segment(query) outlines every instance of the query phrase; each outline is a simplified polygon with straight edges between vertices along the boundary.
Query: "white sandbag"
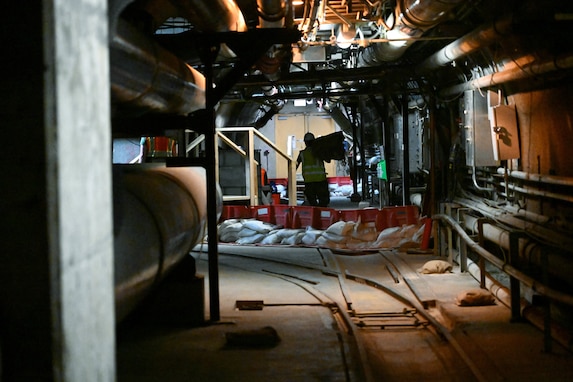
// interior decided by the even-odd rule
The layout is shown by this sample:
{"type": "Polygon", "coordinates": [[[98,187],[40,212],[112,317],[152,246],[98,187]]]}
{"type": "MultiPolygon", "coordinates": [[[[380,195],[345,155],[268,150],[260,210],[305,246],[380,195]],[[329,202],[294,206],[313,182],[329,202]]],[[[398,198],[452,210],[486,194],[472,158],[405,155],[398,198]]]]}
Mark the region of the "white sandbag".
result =
{"type": "Polygon", "coordinates": [[[258,233],[258,232],[248,228],[243,227],[238,233],[238,237],[240,237],[240,238],[252,236],[258,233]]]}
{"type": "Polygon", "coordinates": [[[282,245],[297,245],[301,243],[303,238],[305,234],[304,232],[300,232],[296,234],[286,238],[283,238],[281,242],[282,245]]]}
{"type": "Polygon", "coordinates": [[[325,233],[331,233],[336,235],[345,236],[350,234],[354,228],[354,223],[350,222],[338,221],[329,226],[326,230],[325,233]]]}
{"type": "Polygon", "coordinates": [[[378,232],[375,226],[366,225],[362,224],[357,224],[351,235],[353,239],[358,239],[362,241],[376,241],[378,236],[378,232]]]}
{"type": "Polygon", "coordinates": [[[301,232],[304,232],[304,229],[291,229],[285,228],[277,231],[277,235],[282,239],[282,238],[286,238],[292,236],[293,236],[301,232]]]}
{"type": "Polygon", "coordinates": [[[328,240],[324,235],[320,237],[316,240],[316,245],[323,248],[336,249],[346,249],[346,244],[343,242],[335,242],[328,240]]]}
{"type": "Polygon", "coordinates": [[[424,266],[417,271],[424,274],[439,274],[453,271],[452,270],[452,265],[446,261],[442,260],[431,260],[422,265],[424,266]]]}
{"type": "Polygon", "coordinates": [[[251,236],[243,237],[239,238],[236,242],[238,244],[243,244],[241,245],[248,244],[254,244],[258,243],[264,239],[266,235],[258,233],[256,234],[251,236]]]}
{"type": "Polygon", "coordinates": [[[243,225],[244,227],[263,234],[269,233],[270,231],[274,229],[274,226],[268,223],[263,222],[258,220],[246,220],[243,225]]]}
{"type": "Polygon", "coordinates": [[[389,227],[391,228],[387,228],[380,232],[380,233],[377,238],[377,240],[382,240],[388,238],[393,235],[395,235],[400,232],[401,228],[402,227],[389,227]]]}
{"type": "Polygon", "coordinates": [[[260,243],[262,244],[271,245],[280,243],[282,240],[282,238],[278,235],[278,231],[275,231],[277,232],[267,234],[264,238],[260,243]]]}
{"type": "Polygon", "coordinates": [[[224,234],[219,236],[219,241],[229,243],[234,242],[239,239],[238,234],[238,232],[228,232],[224,234]]]}
{"type": "Polygon", "coordinates": [[[422,224],[414,234],[411,239],[412,241],[417,243],[421,243],[425,229],[425,225],[422,224]]]}
{"type": "Polygon", "coordinates": [[[302,243],[306,245],[315,245],[317,240],[324,232],[325,231],[313,229],[307,229],[302,239],[302,243]]]}

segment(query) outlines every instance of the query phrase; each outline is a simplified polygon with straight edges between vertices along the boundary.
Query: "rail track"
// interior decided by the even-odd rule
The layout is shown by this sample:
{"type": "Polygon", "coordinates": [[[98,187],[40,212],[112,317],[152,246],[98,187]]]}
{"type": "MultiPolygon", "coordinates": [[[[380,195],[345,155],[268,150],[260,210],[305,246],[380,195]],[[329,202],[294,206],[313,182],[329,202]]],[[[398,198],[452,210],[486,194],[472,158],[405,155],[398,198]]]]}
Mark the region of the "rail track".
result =
{"type": "MultiPolygon", "coordinates": [[[[330,309],[333,319],[337,323],[341,356],[344,364],[346,381],[438,380],[443,381],[482,381],[491,380],[491,374],[486,378],[482,372],[482,367],[477,365],[444,324],[432,314],[405,281],[400,264],[394,263],[391,252],[379,252],[353,256],[334,254],[330,250],[311,248],[274,251],[232,245],[219,247],[219,262],[221,266],[234,267],[267,275],[298,286],[316,299],[317,305],[330,309]]],[[[197,260],[206,260],[199,252],[197,260]]]]}

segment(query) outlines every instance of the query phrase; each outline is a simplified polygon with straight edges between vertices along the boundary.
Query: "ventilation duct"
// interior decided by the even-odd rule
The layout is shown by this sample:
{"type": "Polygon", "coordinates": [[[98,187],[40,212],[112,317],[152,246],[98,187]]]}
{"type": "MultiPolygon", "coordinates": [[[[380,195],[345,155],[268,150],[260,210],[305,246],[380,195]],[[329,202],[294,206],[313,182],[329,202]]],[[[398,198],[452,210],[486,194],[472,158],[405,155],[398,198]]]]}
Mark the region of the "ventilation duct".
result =
{"type": "Polygon", "coordinates": [[[387,31],[387,38],[397,40],[384,43],[378,43],[371,46],[367,47],[359,57],[358,66],[375,66],[384,62],[393,61],[401,57],[404,53],[415,40],[415,38],[422,36],[426,31],[445,20],[452,9],[463,1],[461,0],[398,0],[395,11],[386,21],[386,25],[391,25],[393,28],[387,31]]]}

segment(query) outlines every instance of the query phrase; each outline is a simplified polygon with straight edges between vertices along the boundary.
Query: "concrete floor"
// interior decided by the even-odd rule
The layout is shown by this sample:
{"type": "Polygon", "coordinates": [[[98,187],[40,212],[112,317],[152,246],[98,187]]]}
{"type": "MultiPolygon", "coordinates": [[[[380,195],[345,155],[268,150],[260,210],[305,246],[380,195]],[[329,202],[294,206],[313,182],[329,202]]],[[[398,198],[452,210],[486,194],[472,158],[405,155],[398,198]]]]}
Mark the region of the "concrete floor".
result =
{"type": "Polygon", "coordinates": [[[403,308],[403,304],[366,285],[344,280],[347,290],[341,290],[337,277],[327,276],[315,269],[335,264],[341,271],[359,274],[402,291],[409,289],[404,283],[394,284],[381,254],[332,255],[328,261],[316,248],[251,247],[227,245],[219,247],[220,321],[209,322],[207,253],[199,251],[191,253],[196,260],[197,274],[205,276],[205,306],[195,308],[204,309],[206,321],[201,325],[189,325],[155,314],[153,320],[135,317],[122,324],[118,330],[117,363],[118,381],[397,381],[573,381],[573,354],[554,341],[550,352],[545,352],[543,332],[526,322],[511,322],[510,310],[498,301],[495,305],[478,307],[460,307],[455,304],[455,296],[461,291],[479,286],[469,273],[460,273],[458,266],[450,274],[420,275],[415,271],[432,256],[391,252],[402,266],[409,268],[418,289],[435,300],[435,305],[427,310],[449,332],[445,339],[428,330],[344,330],[344,316],[333,316],[332,308],[320,302],[333,301],[344,310],[343,292],[352,300],[352,308],[357,311],[396,311],[403,308]],[[247,256],[302,262],[309,265],[304,269],[270,262],[263,265],[247,256]],[[241,300],[259,300],[264,302],[261,310],[238,310],[235,303],[241,300]],[[275,330],[278,338],[265,331],[269,327],[275,330]],[[451,343],[464,349],[460,354],[451,343]],[[240,256],[227,256],[229,252],[240,256]],[[462,362],[466,356],[470,363],[462,362]]]}

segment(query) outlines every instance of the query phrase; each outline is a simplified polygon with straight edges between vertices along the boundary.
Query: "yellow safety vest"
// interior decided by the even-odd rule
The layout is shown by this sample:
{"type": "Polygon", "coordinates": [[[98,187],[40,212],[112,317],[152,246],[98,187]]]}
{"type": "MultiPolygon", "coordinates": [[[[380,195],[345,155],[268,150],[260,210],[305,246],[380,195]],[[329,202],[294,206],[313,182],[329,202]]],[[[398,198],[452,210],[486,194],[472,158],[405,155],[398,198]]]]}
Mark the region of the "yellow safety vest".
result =
{"type": "Polygon", "coordinates": [[[302,164],[302,174],[305,182],[317,182],[326,180],[326,174],[324,165],[323,161],[315,157],[310,148],[308,148],[301,151],[300,153],[302,164]]]}

